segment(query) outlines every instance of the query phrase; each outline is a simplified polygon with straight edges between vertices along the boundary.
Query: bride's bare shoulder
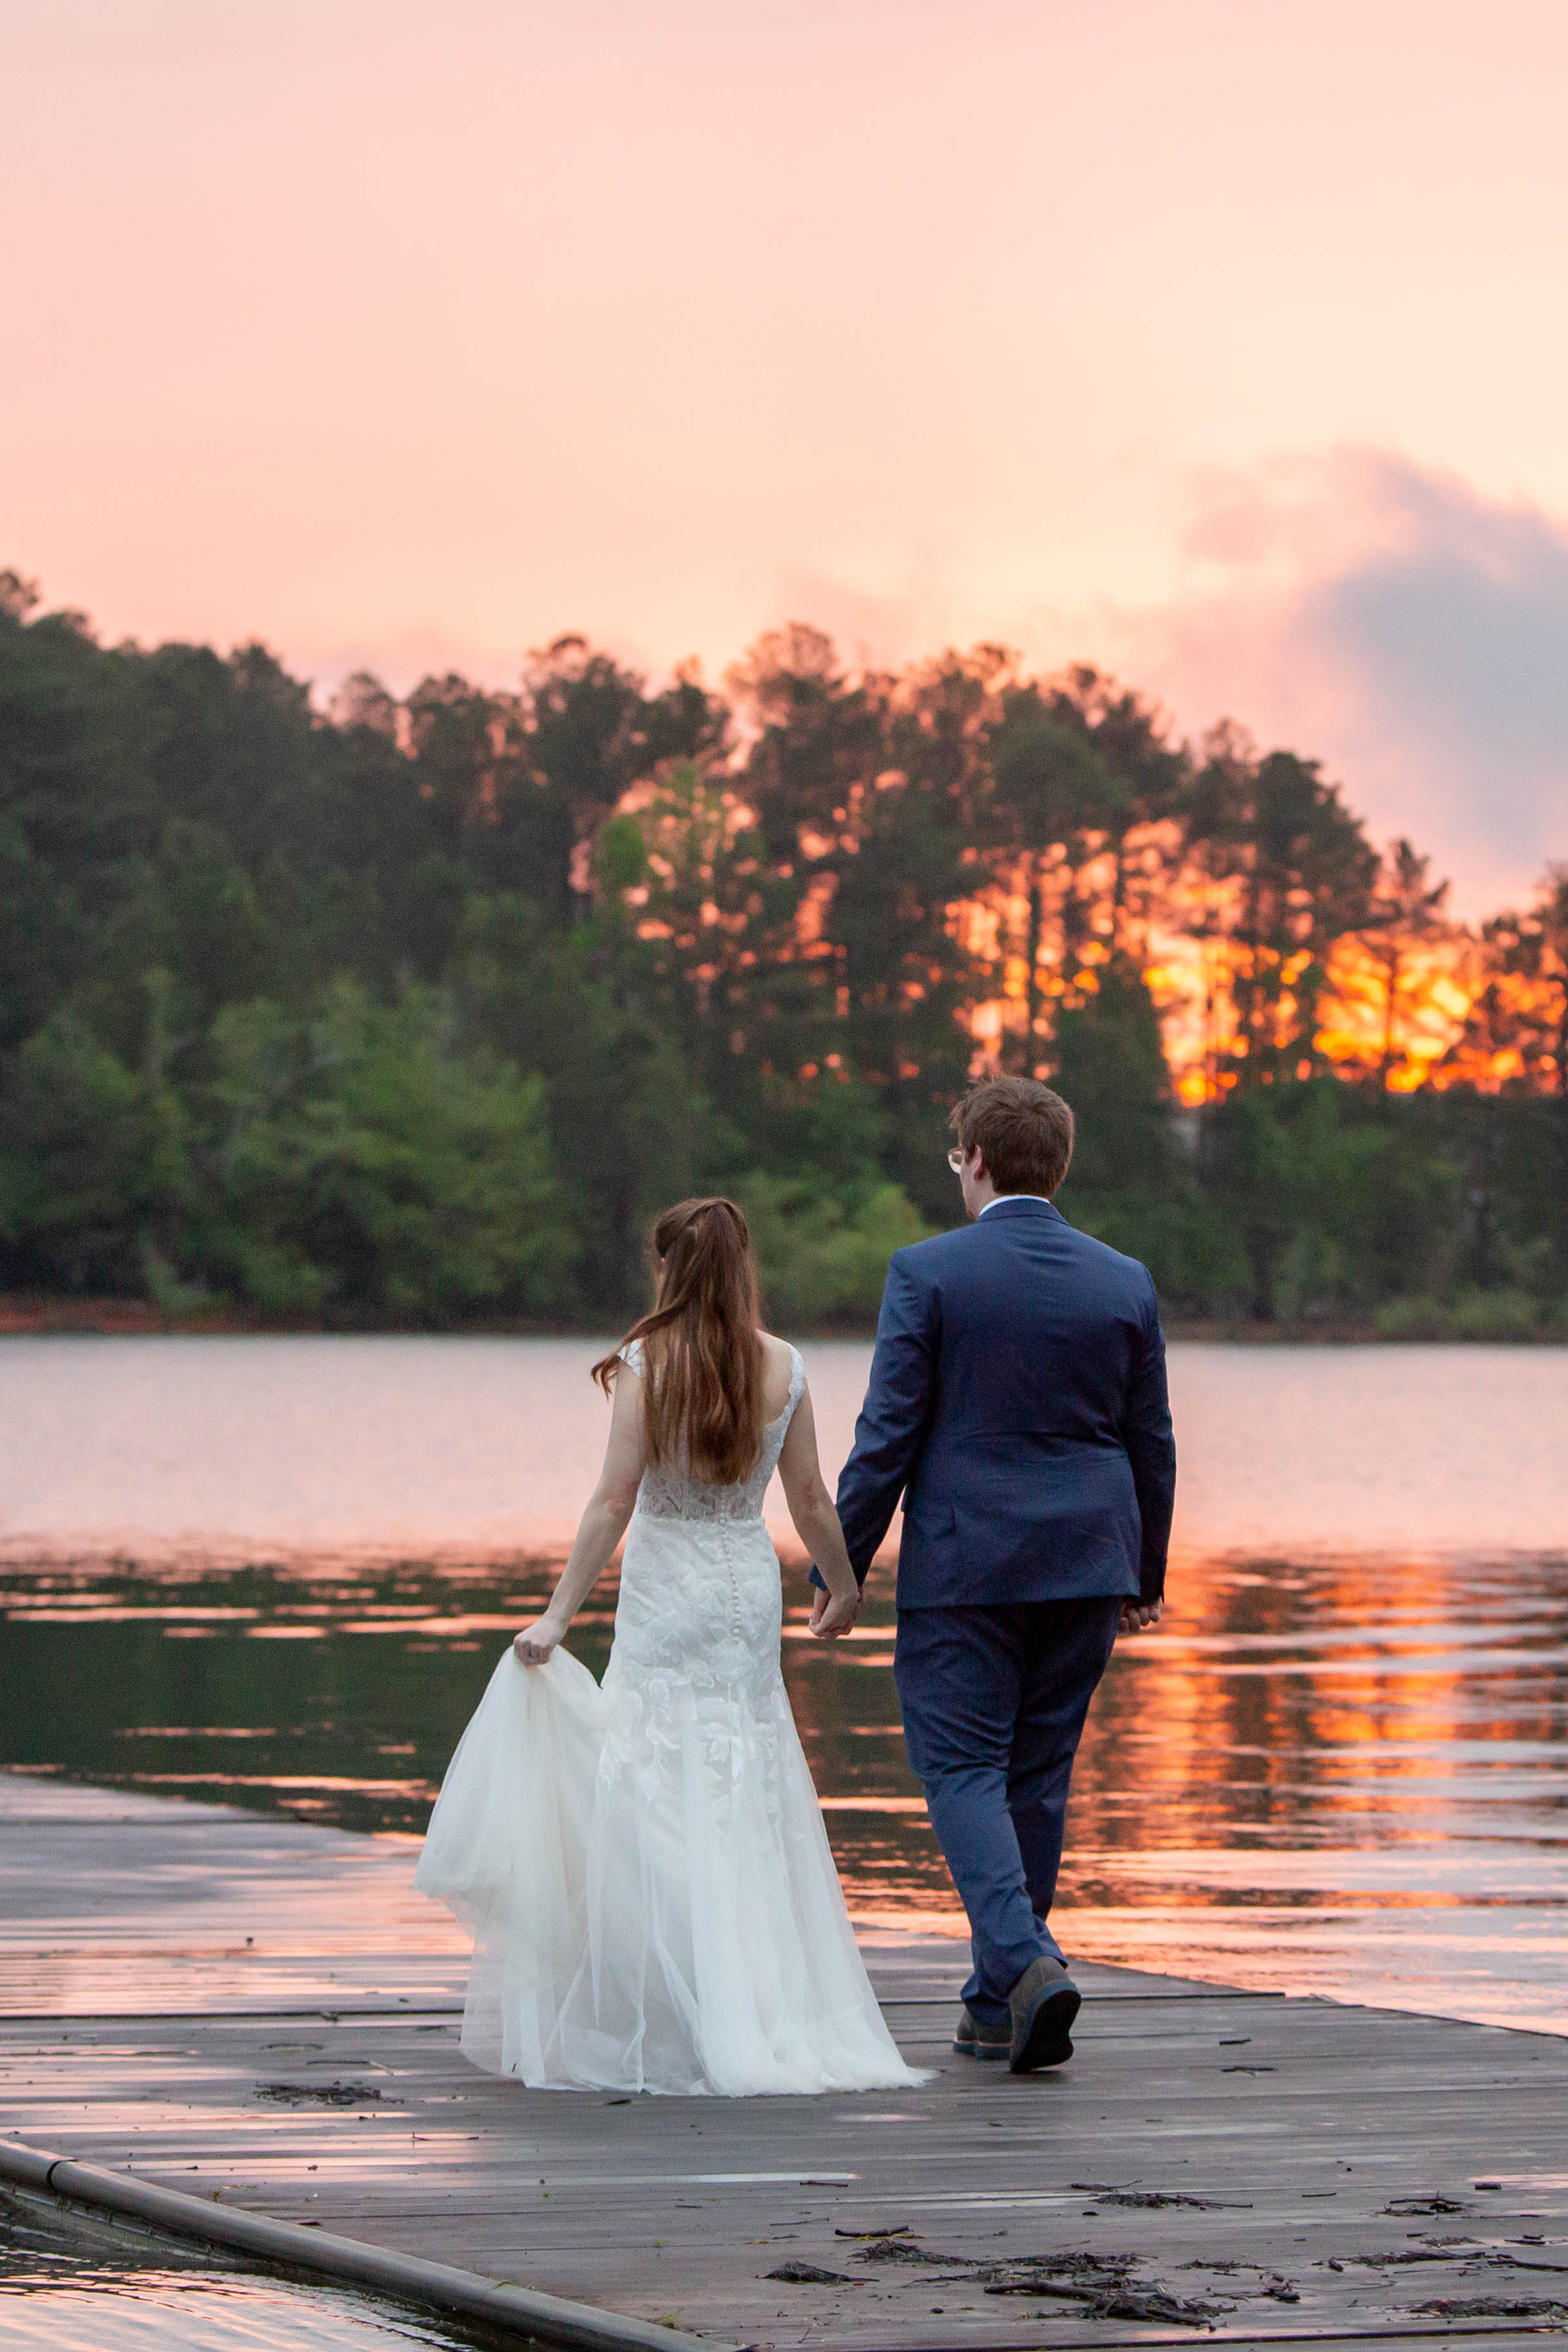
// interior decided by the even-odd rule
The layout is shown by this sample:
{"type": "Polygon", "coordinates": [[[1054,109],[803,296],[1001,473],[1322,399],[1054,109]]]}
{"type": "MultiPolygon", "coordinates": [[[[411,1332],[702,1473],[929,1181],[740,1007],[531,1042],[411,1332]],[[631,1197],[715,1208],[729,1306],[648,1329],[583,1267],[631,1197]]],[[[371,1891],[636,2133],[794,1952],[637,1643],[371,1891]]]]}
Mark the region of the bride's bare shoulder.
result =
{"type": "Polygon", "coordinates": [[[793,1372],[792,1349],[787,1343],[766,1331],[758,1334],[764,1350],[764,1415],[770,1421],[782,1412],[788,1402],[793,1372]]]}

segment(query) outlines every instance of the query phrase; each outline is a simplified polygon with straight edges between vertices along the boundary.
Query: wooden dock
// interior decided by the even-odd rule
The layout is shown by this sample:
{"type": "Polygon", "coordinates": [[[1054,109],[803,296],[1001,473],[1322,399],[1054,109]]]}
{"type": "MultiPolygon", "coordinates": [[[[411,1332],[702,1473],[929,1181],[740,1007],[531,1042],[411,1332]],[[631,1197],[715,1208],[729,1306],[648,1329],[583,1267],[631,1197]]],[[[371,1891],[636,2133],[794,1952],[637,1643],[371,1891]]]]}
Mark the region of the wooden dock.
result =
{"type": "Polygon", "coordinates": [[[411,1892],[412,1840],[360,1838],[258,1816],[0,1774],[0,2128],[6,2137],[196,2195],[735,2344],[837,2348],[1106,2346],[1216,2338],[1239,2344],[1462,2340],[1475,2347],[1568,2327],[1568,2040],[1088,1968],[1075,2062],[1062,2073],[1018,2080],[949,2050],[963,1948],[938,1941],[874,1944],[868,1955],[892,2027],[910,2062],[939,2070],[922,2090],[812,2099],[680,2100],[531,2093],[469,2069],[456,2047],[467,1948],[444,1915],[411,1892]]]}

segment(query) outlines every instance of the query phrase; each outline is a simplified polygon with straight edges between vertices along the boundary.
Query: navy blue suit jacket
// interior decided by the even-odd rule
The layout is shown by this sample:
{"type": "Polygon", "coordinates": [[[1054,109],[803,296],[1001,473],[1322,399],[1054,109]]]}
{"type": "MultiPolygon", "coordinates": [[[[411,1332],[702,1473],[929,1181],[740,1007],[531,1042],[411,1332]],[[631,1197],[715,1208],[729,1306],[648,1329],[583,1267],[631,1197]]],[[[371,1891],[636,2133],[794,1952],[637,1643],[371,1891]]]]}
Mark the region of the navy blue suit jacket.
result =
{"type": "Polygon", "coordinates": [[[896,1596],[900,1609],[1114,1596],[1152,1600],[1163,1594],[1176,1467],[1156,1294],[1145,1267],[1073,1229],[1049,1202],[1005,1195],[970,1225],[898,1251],[889,1263],[868,1390],[836,1498],[851,1561],[862,1583],[901,1496],[905,1509],[896,1596]]]}

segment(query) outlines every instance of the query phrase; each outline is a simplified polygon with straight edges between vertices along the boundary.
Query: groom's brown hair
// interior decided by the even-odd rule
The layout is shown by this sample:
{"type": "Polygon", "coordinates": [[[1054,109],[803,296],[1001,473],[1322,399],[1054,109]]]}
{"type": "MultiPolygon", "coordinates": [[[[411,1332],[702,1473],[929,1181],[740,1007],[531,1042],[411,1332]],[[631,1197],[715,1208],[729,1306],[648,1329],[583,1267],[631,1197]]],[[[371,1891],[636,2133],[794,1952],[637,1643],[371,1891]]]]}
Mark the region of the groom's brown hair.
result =
{"type": "Polygon", "coordinates": [[[1042,1083],[1020,1077],[1001,1077],[979,1084],[955,1106],[949,1121],[966,1157],[977,1148],[997,1193],[1052,1196],[1066,1176],[1073,1150],[1074,1121],[1071,1108],[1060,1096],[1042,1083]]]}

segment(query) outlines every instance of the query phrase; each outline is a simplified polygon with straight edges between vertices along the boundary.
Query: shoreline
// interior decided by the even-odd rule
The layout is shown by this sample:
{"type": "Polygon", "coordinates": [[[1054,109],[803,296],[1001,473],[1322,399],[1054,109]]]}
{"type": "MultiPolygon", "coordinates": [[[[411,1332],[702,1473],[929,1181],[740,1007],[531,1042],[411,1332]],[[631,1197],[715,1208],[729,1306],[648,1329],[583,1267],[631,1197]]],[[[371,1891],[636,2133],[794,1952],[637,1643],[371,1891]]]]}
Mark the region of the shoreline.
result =
{"type": "MultiPolygon", "coordinates": [[[[611,1329],[523,1318],[500,1318],[449,1325],[263,1318],[233,1311],[179,1316],[147,1302],[127,1299],[69,1299],[25,1296],[0,1298],[0,1337],[152,1337],[539,1339],[602,1342],[615,1336],[611,1329]]],[[[1178,1344],[1295,1348],[1449,1346],[1568,1348],[1568,1322],[1517,1329],[1447,1328],[1440,1309],[1428,1319],[1411,1318],[1409,1328],[1390,1331],[1371,1316],[1316,1318],[1294,1323],[1174,1316],[1163,1319],[1166,1341],[1178,1344]]],[[[873,1342],[875,1323],[837,1322],[799,1329],[793,1336],[809,1341],[873,1342]]]]}

